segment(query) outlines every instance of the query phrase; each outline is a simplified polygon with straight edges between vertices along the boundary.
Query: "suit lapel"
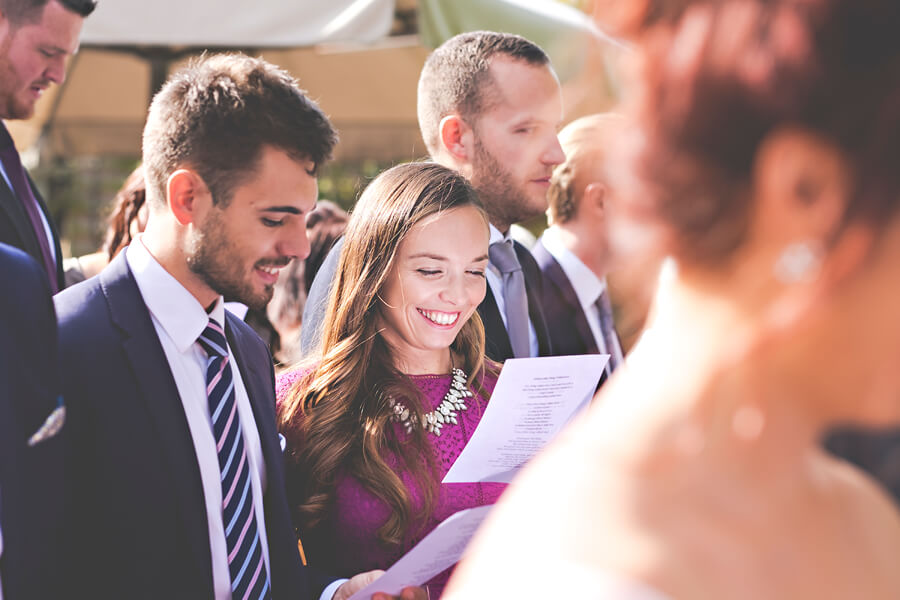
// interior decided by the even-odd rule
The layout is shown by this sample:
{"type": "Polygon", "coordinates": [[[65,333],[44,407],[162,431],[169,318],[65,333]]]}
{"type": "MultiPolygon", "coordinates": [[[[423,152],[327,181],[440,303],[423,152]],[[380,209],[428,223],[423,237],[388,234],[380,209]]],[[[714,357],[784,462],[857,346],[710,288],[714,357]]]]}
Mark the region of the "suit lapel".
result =
{"type": "Polygon", "coordinates": [[[164,352],[143,299],[130,271],[123,251],[100,274],[101,288],[107,300],[111,320],[123,332],[122,349],[132,368],[136,387],[135,395],[144,406],[159,436],[158,449],[168,462],[173,481],[173,492],[177,495],[183,516],[182,525],[190,531],[186,537],[191,541],[191,550],[197,567],[206,571],[199,574],[212,584],[211,555],[203,489],[196,455],[181,399],[164,352]]]}
{"type": "MultiPolygon", "coordinates": [[[[8,185],[4,180],[0,179],[0,210],[6,213],[15,230],[24,245],[23,250],[33,257],[38,257],[42,256],[40,246],[31,225],[31,223],[24,208],[8,185]]],[[[44,264],[41,259],[38,264],[44,264]]]]}
{"type": "Polygon", "coordinates": [[[575,327],[589,353],[595,353],[600,352],[586,316],[581,306],[576,293],[564,271],[556,260],[551,256],[544,269],[544,273],[548,279],[559,291],[561,296],[569,307],[570,314],[574,316],[575,327]]]}
{"type": "MultiPolygon", "coordinates": [[[[7,215],[23,245],[22,249],[36,259],[39,264],[43,264],[42,250],[22,202],[18,199],[5,181],[0,181],[0,210],[7,215]]],[[[49,225],[52,237],[50,241],[55,256],[57,284],[60,290],[64,287],[64,278],[61,259],[62,255],[58,231],[46,205],[39,191],[26,170],[26,177],[41,212],[49,225]]]]}
{"type": "Polygon", "coordinates": [[[528,248],[518,242],[514,242],[514,246],[519,262],[522,267],[525,280],[528,305],[529,317],[534,328],[538,342],[538,356],[552,356],[552,346],[549,333],[542,306],[542,276],[535,260],[528,248]]]}
{"type": "MultiPolygon", "coordinates": [[[[41,194],[27,170],[26,171],[26,177],[41,211],[45,217],[50,229],[52,238],[50,241],[53,249],[57,269],[58,289],[62,289],[65,287],[62,260],[62,253],[59,234],[54,221],[45,203],[41,194]]],[[[35,238],[35,243],[38,243],[35,238]]]]}
{"type": "Polygon", "coordinates": [[[485,331],[485,354],[494,361],[501,362],[513,356],[509,337],[492,292],[491,286],[487,284],[485,298],[479,306],[478,311],[482,319],[485,331]]]}

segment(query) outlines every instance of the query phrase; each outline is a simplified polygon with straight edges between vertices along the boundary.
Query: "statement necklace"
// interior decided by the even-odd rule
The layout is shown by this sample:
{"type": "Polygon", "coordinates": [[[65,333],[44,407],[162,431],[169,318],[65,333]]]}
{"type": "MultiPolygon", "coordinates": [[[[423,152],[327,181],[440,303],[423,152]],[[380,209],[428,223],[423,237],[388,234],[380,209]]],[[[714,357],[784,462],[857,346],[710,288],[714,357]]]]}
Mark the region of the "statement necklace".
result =
{"type": "MultiPolygon", "coordinates": [[[[424,414],[425,424],[425,429],[434,435],[439,437],[443,426],[448,423],[457,424],[458,410],[468,410],[463,399],[474,396],[466,385],[467,375],[460,368],[452,368],[450,388],[437,408],[424,414]]],[[[408,408],[401,403],[389,397],[388,401],[392,410],[391,419],[402,424],[408,433],[412,432],[413,427],[418,426],[418,421],[416,415],[412,414],[408,408]]]]}

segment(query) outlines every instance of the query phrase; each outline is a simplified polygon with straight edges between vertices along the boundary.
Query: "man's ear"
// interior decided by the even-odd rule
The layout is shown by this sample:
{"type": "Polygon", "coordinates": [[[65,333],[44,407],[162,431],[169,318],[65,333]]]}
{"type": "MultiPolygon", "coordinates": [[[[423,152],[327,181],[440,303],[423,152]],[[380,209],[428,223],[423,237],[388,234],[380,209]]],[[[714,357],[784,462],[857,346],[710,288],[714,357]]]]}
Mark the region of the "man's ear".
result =
{"type": "Polygon", "coordinates": [[[769,134],[761,145],[755,161],[753,178],[754,190],[756,196],[754,222],[758,234],[790,243],[794,241],[815,240],[827,245],[839,229],[845,212],[850,186],[850,175],[843,155],[833,144],[807,130],[793,127],[777,130],[769,134]]]}
{"type": "Polygon", "coordinates": [[[452,114],[444,117],[441,121],[439,127],[440,141],[443,148],[455,161],[468,163],[472,161],[474,149],[474,134],[466,122],[458,115],[452,114]]]}
{"type": "Polygon", "coordinates": [[[606,186],[600,182],[591,182],[585,187],[581,201],[581,207],[586,210],[589,210],[591,215],[595,219],[601,219],[605,217],[605,206],[607,191],[606,186]]]}
{"type": "Polygon", "coordinates": [[[166,199],[169,209],[181,225],[187,225],[193,222],[200,203],[200,199],[204,194],[208,195],[208,190],[202,179],[193,171],[186,169],[178,169],[169,176],[166,186],[166,199]]]}

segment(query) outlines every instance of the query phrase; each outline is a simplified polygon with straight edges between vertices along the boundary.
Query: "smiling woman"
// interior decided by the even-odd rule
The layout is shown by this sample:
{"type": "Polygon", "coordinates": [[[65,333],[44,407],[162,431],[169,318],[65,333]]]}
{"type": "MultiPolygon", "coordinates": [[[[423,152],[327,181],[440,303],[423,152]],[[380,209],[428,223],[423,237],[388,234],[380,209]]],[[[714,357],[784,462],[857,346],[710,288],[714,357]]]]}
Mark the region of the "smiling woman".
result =
{"type": "Polygon", "coordinates": [[[379,297],[382,305],[379,315],[379,331],[394,354],[394,363],[407,374],[447,373],[452,363],[449,349],[463,325],[468,321],[484,297],[486,289],[485,270],[488,258],[485,245],[486,220],[480,209],[473,206],[464,206],[431,215],[413,227],[401,243],[379,297]]]}
{"type": "MultiPolygon", "coordinates": [[[[349,222],[323,332],[323,353],[319,362],[280,377],[278,387],[280,427],[288,441],[290,498],[309,562],[327,572],[350,575],[364,569],[387,568],[445,518],[462,509],[494,502],[504,487],[500,484],[439,484],[474,431],[496,381],[496,365],[484,363],[484,330],[476,309],[484,297],[489,235],[488,221],[473,189],[460,174],[433,163],[413,163],[392,168],[376,178],[363,194],[349,222]]],[[[448,572],[428,582],[432,597],[438,597],[448,572]]]]}

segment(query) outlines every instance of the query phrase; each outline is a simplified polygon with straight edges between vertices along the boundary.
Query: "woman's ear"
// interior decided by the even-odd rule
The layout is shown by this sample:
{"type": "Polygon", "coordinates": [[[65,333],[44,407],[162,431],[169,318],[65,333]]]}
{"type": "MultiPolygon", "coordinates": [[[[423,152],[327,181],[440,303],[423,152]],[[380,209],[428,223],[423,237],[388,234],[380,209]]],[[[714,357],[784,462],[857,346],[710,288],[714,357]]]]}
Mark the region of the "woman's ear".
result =
{"type": "Polygon", "coordinates": [[[774,275],[783,283],[816,283],[822,287],[835,286],[860,267],[873,242],[872,230],[868,227],[847,225],[844,220],[852,185],[850,171],[842,153],[830,142],[805,130],[795,127],[776,130],[764,140],[758,153],[754,173],[755,213],[753,220],[754,235],[774,247],[779,253],[774,266],[774,275]]]}
{"type": "Polygon", "coordinates": [[[753,176],[755,199],[754,225],[759,228],[757,233],[779,240],[783,245],[799,241],[814,240],[826,246],[832,242],[841,225],[846,209],[850,187],[850,175],[842,153],[830,142],[804,129],[793,127],[775,130],[764,139],[756,158],[753,176]]]}

